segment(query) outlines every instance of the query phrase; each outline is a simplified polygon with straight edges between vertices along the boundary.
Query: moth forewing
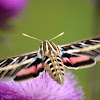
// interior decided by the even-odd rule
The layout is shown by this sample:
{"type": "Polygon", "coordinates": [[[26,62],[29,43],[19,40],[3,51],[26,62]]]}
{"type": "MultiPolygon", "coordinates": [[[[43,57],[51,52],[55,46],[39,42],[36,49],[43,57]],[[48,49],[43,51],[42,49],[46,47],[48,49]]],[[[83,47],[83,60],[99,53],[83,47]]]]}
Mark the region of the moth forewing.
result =
{"type": "Polygon", "coordinates": [[[32,63],[33,61],[32,59],[30,59],[21,63],[15,64],[13,65],[4,66],[4,67],[0,68],[0,79],[1,81],[8,81],[8,80],[11,80],[15,78],[17,74],[23,67],[24,66],[30,63],[32,63]],[[21,69],[18,71],[18,69],[21,69]],[[17,70],[17,71],[16,70],[17,70]],[[16,71],[16,72],[15,71],[16,71]],[[14,73],[14,74],[13,74],[14,73]]]}
{"type": "Polygon", "coordinates": [[[71,53],[83,52],[87,52],[98,49],[99,47],[100,49],[100,44],[98,44],[91,46],[91,45],[80,49],[79,47],[79,49],[77,48],[73,50],[69,50],[66,52],[71,53]]]}
{"type": "Polygon", "coordinates": [[[37,55],[37,51],[31,51],[33,52],[29,52],[17,55],[4,58],[5,59],[0,59],[0,63],[4,60],[6,60],[10,58],[11,59],[17,58],[18,57],[22,57],[23,55],[23,57],[27,56],[31,56],[35,57],[37,55]]]}
{"type": "Polygon", "coordinates": [[[34,60],[32,58],[23,62],[11,65],[5,66],[0,68],[0,71],[5,71],[14,69],[20,67],[20,66],[28,64],[33,62],[34,60]]]}
{"type": "Polygon", "coordinates": [[[74,54],[78,55],[76,54],[81,55],[85,55],[89,56],[95,60],[97,61],[100,60],[100,55],[99,57],[100,53],[100,36],[96,37],[94,37],[86,39],[85,39],[78,41],[68,44],[63,45],[59,46],[62,48],[62,52],[65,53],[74,54]]]}
{"type": "Polygon", "coordinates": [[[60,45],[60,47],[70,46],[75,44],[88,42],[90,45],[89,41],[91,40],[95,40],[92,42],[96,42],[94,41],[96,40],[100,41],[100,36],[94,36],[96,37],[92,37],[83,39],[69,43],[60,45]]]}
{"type": "MultiPolygon", "coordinates": [[[[8,81],[8,77],[10,79],[14,79],[17,75],[22,69],[27,69],[25,68],[30,69],[31,66],[34,66],[35,69],[33,70],[38,70],[38,72],[39,73],[44,70],[39,71],[38,63],[39,65],[41,63],[41,59],[38,58],[37,53],[38,52],[29,52],[31,53],[27,53],[11,57],[10,57],[3,59],[0,60],[0,80],[6,80],[7,79],[8,81]]],[[[40,74],[38,74],[37,75],[37,76],[32,76],[35,77],[36,77],[40,74]]],[[[24,78],[24,75],[23,78],[21,80],[25,79],[24,78]]],[[[40,70],[42,68],[41,66],[40,70]]],[[[36,73],[34,73],[32,74],[36,74],[36,73]]],[[[28,69],[27,71],[29,71],[28,69]]],[[[31,72],[30,73],[31,75],[31,72]]]]}

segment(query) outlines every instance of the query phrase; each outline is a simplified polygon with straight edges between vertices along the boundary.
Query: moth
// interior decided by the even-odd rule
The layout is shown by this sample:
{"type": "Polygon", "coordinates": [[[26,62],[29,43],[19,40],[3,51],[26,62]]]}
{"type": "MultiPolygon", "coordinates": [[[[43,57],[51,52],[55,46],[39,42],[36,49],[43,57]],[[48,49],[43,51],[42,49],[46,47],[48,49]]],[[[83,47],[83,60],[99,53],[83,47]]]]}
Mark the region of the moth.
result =
{"type": "Polygon", "coordinates": [[[0,61],[0,81],[6,81],[11,80],[18,81],[25,80],[31,78],[35,78],[39,76],[43,71],[47,71],[50,76],[57,82],[60,84],[64,84],[65,74],[65,67],[71,69],[78,69],[90,67],[96,64],[97,63],[95,62],[100,60],[100,36],[86,39],[82,40],[67,44],[61,45],[56,45],[55,43],[51,42],[54,39],[64,34],[63,31],[62,33],[48,41],[49,40],[46,40],[42,41],[38,39],[25,34],[22,35],[38,40],[42,42],[38,50],[28,53],[2,59],[0,61]]]}

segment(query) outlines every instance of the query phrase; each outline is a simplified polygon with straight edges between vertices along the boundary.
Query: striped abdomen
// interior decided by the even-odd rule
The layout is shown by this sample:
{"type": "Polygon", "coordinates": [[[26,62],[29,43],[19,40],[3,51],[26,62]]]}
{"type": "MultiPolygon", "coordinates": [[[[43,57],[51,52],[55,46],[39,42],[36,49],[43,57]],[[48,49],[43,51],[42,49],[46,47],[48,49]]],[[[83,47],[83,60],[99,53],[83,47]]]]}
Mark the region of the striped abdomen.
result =
{"type": "Polygon", "coordinates": [[[60,57],[56,55],[57,56],[53,57],[49,56],[50,57],[46,56],[44,62],[44,67],[51,77],[60,84],[63,84],[64,82],[65,75],[65,71],[64,64],[63,65],[62,61],[60,57]]]}

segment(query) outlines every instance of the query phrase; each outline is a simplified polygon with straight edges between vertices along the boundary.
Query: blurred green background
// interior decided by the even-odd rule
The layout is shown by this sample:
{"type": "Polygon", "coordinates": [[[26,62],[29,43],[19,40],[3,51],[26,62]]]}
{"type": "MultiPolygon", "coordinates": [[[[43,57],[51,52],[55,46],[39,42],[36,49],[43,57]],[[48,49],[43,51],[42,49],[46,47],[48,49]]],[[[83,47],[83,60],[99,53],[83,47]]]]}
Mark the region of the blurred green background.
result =
{"type": "MultiPolygon", "coordinates": [[[[38,49],[40,45],[40,42],[26,37],[22,36],[22,33],[26,33],[42,40],[48,40],[62,32],[66,33],[62,36],[52,41],[56,44],[64,44],[78,40],[86,38],[93,36],[96,36],[100,34],[99,27],[96,27],[96,25],[98,26],[97,22],[100,22],[99,15],[98,5],[90,0],[43,0],[30,0],[30,1],[27,7],[22,13],[16,20],[13,24],[14,26],[12,30],[8,31],[1,31],[0,29],[0,36],[4,38],[1,42],[0,45],[0,58],[4,58],[5,57],[23,53],[33,51],[38,49]]],[[[100,73],[100,62],[98,62],[96,66],[90,68],[78,70],[71,70],[76,76],[77,79],[78,77],[79,84],[83,86],[83,89],[85,93],[86,100],[100,100],[100,77],[99,79],[100,73]]]]}

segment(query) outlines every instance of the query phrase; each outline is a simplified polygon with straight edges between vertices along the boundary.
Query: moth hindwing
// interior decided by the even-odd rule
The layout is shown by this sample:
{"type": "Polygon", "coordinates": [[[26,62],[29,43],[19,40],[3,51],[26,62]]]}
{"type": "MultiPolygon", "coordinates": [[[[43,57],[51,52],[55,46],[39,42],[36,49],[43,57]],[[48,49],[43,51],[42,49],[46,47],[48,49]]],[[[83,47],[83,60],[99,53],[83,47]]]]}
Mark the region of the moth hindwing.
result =
{"type": "Polygon", "coordinates": [[[100,60],[100,36],[82,40],[76,42],[63,45],[59,46],[55,44],[52,42],[50,41],[52,40],[57,37],[57,36],[55,37],[49,41],[46,40],[42,42],[40,46],[38,51],[28,53],[19,55],[17,56],[7,58],[0,60],[0,80],[3,81],[7,81],[12,79],[16,81],[19,81],[31,78],[35,78],[39,76],[45,69],[53,79],[60,84],[64,84],[65,74],[65,67],[68,68],[74,69],[85,68],[93,66],[96,62],[100,60]]]}

